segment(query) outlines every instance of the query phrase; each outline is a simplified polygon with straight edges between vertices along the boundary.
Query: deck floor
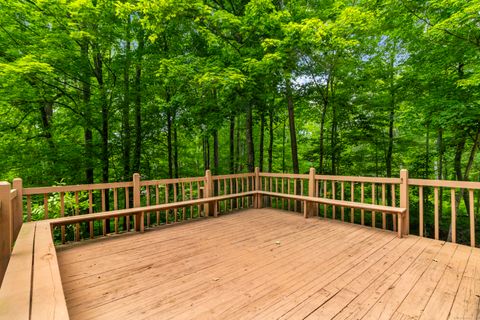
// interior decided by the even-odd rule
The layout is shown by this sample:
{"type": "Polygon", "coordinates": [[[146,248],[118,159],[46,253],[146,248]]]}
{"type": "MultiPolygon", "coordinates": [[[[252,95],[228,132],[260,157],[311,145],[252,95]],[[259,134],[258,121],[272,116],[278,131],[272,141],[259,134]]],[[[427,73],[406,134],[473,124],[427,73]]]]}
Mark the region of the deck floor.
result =
{"type": "Polygon", "coordinates": [[[338,319],[476,319],[478,314],[480,291],[480,249],[411,236],[403,239],[397,238],[395,233],[335,221],[318,219],[304,219],[300,215],[269,209],[255,210],[251,209],[219,217],[136,234],[118,236],[58,249],[58,257],[64,290],[71,319],[338,319]]]}

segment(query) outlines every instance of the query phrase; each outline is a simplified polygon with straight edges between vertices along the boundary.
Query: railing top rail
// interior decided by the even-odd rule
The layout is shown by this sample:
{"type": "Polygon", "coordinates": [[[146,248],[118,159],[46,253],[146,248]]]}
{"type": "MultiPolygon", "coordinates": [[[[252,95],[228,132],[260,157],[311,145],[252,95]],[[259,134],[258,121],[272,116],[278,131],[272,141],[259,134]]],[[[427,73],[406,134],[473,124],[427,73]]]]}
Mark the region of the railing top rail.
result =
{"type": "Polygon", "coordinates": [[[374,183],[397,184],[401,184],[401,181],[402,182],[400,178],[394,178],[372,177],[350,176],[321,175],[315,175],[315,179],[318,180],[336,181],[351,182],[359,182],[374,183]]]}
{"type": "Polygon", "coordinates": [[[414,186],[438,187],[454,188],[465,189],[480,189],[480,182],[461,181],[453,180],[441,180],[419,179],[408,179],[409,185],[414,186]]]}
{"type": "Polygon", "coordinates": [[[72,185],[62,186],[40,187],[25,188],[23,194],[26,195],[33,195],[50,193],[71,192],[108,189],[117,188],[133,187],[133,182],[129,181],[127,182],[120,182],[108,183],[92,184],[72,185]]]}
{"type": "Polygon", "coordinates": [[[212,176],[212,179],[215,180],[223,179],[240,178],[251,177],[255,176],[255,173],[238,173],[240,174],[236,174],[218,175],[212,176]]]}
{"type": "Polygon", "coordinates": [[[200,176],[202,177],[195,177],[179,178],[165,179],[149,180],[141,181],[140,184],[142,186],[149,186],[163,184],[188,183],[186,182],[198,182],[205,181],[205,176],[200,176]]]}
{"type": "Polygon", "coordinates": [[[295,174],[277,173],[266,173],[260,172],[260,177],[273,177],[280,178],[299,179],[308,179],[310,175],[306,174],[295,174]]]}

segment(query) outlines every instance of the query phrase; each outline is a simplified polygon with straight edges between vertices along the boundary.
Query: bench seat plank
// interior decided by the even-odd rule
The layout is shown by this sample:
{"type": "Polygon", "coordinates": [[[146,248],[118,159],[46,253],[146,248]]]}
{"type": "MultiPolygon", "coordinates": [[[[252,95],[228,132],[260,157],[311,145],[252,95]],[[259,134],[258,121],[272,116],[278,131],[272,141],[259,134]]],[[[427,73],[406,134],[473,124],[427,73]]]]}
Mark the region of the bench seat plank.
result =
{"type": "Polygon", "coordinates": [[[95,220],[99,220],[117,217],[135,215],[147,212],[168,210],[178,208],[191,206],[208,203],[226,200],[230,199],[255,195],[256,191],[252,191],[235,194],[225,195],[213,197],[190,200],[156,205],[151,206],[117,210],[99,213],[95,213],[64,217],[55,219],[48,220],[52,226],[57,226],[70,224],[79,222],[83,222],[95,220]]]}
{"type": "Polygon", "coordinates": [[[29,319],[30,313],[30,305],[33,255],[33,250],[36,222],[29,222],[22,225],[14,246],[2,285],[0,292],[0,319],[29,319]]]}
{"type": "Polygon", "coordinates": [[[32,287],[32,296],[31,319],[69,319],[58,263],[54,244],[52,238],[50,225],[49,221],[43,221],[37,223],[35,235],[34,262],[34,267],[32,287]]]}

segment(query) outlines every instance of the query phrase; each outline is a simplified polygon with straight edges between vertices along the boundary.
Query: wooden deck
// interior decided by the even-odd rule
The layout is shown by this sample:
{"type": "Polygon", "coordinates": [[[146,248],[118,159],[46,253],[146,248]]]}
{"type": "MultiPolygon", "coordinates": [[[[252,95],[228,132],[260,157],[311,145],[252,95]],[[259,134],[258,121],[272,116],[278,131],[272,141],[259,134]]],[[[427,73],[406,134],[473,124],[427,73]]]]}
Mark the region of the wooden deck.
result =
{"type": "Polygon", "coordinates": [[[250,210],[146,232],[112,237],[56,249],[67,303],[71,319],[277,319],[281,318],[298,319],[475,319],[478,315],[480,291],[480,249],[411,236],[401,239],[394,233],[335,221],[318,219],[305,219],[299,215],[271,209],[250,210]]]}

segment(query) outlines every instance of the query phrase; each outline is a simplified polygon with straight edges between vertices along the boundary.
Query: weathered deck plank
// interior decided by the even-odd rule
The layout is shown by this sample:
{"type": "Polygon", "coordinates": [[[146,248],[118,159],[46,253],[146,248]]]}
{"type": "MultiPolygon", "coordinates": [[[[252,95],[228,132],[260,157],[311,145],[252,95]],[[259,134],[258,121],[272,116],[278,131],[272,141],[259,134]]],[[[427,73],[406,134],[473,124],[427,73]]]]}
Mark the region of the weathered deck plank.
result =
{"type": "Polygon", "coordinates": [[[297,319],[334,319],[360,318],[371,319],[399,317],[429,317],[434,310],[442,313],[443,317],[474,319],[478,312],[478,295],[480,288],[480,250],[411,236],[400,240],[395,233],[328,220],[314,219],[305,220],[301,216],[271,209],[244,210],[239,213],[155,230],[141,234],[126,235],[58,249],[58,258],[69,314],[72,319],[274,319],[282,318],[297,319]]]}

